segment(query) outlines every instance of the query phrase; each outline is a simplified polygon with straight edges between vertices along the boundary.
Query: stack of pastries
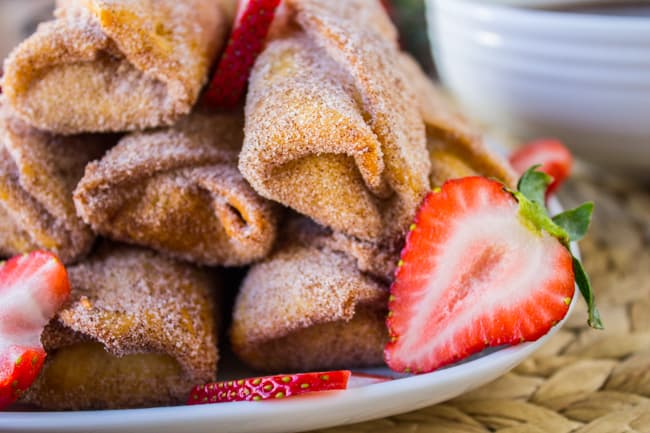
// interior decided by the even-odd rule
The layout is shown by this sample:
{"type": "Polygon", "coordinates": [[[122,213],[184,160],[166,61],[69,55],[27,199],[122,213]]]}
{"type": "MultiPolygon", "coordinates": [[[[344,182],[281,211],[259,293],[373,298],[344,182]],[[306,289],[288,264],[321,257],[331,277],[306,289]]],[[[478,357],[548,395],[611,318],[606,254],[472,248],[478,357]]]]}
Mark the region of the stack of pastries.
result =
{"type": "Polygon", "coordinates": [[[210,111],[197,102],[211,67],[223,49],[234,14],[235,0],[59,0],[54,20],[42,25],[5,60],[0,112],[0,256],[6,257],[42,248],[56,253],[67,265],[72,287],[71,299],[46,328],[41,338],[48,355],[43,372],[21,400],[47,409],[129,408],[182,402],[193,385],[216,380],[219,326],[231,322],[225,339],[241,362],[261,371],[287,371],[369,366],[382,364],[388,289],[406,231],[424,195],[447,179],[476,173],[512,183],[510,167],[485,148],[480,135],[455,111],[409,56],[399,51],[396,31],[377,0],[283,0],[264,50],[253,68],[244,107],[227,111],[210,111]],[[233,307],[219,302],[227,285],[221,277],[224,267],[247,267],[233,307]]]}

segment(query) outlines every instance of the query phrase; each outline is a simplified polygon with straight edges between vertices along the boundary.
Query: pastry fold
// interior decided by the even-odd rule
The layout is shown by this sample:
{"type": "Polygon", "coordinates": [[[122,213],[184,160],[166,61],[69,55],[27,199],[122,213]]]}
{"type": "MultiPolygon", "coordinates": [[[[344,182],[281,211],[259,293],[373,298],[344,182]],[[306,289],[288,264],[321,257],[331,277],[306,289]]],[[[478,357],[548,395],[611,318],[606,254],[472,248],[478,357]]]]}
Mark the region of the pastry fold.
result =
{"type": "Polygon", "coordinates": [[[94,235],[86,224],[76,215],[72,193],[83,172],[86,163],[102,155],[112,141],[109,137],[89,136],[59,137],[34,129],[16,117],[0,101],[0,258],[28,252],[35,249],[46,249],[55,253],[66,263],[73,262],[89,250],[94,240],[94,235]]]}
{"type": "Polygon", "coordinates": [[[241,114],[215,114],[193,113],[171,128],[131,134],[125,137],[100,160],[89,164],[74,194],[74,199],[79,215],[99,233],[113,239],[149,247],[182,259],[208,265],[238,266],[248,264],[267,255],[275,239],[278,207],[260,196],[252,189],[237,170],[237,157],[243,138],[243,120],[241,114]]]}
{"type": "Polygon", "coordinates": [[[22,117],[35,127],[63,134],[133,130],[171,124],[182,115],[188,113],[197,99],[213,61],[223,45],[230,22],[229,12],[231,0],[64,0],[59,0],[55,20],[41,24],[33,35],[20,44],[5,61],[3,90],[11,107],[22,117]]]}
{"type": "Polygon", "coordinates": [[[432,188],[440,185],[449,179],[474,175],[479,175],[495,178],[511,186],[516,186],[516,175],[506,160],[488,149],[480,131],[474,127],[455,109],[442,92],[425,74],[415,60],[409,54],[401,53],[400,58],[401,65],[405,75],[409,76],[409,82],[415,90],[418,105],[426,126],[427,138],[427,146],[431,163],[430,180],[432,188]]]}
{"type": "Polygon", "coordinates": [[[256,369],[270,371],[285,371],[364,367],[381,364],[383,360],[383,347],[388,338],[385,323],[387,309],[388,287],[383,281],[359,270],[357,259],[341,251],[331,249],[322,238],[328,235],[307,220],[302,220],[297,224],[290,224],[283,237],[283,241],[270,257],[252,267],[243,282],[235,304],[230,334],[233,351],[246,364],[256,369]]]}
{"type": "Polygon", "coordinates": [[[378,1],[358,0],[343,3],[324,0],[286,0],[285,4],[284,31],[275,31],[276,39],[270,42],[257,61],[251,76],[246,105],[246,132],[239,165],[244,176],[261,195],[290,207],[337,231],[368,241],[393,239],[402,235],[413,217],[416,207],[429,188],[429,161],[427,155],[424,124],[416,103],[416,97],[401,69],[394,30],[378,1]]]}
{"type": "Polygon", "coordinates": [[[303,245],[308,245],[321,250],[326,250],[342,254],[353,260],[357,269],[362,273],[370,276],[388,286],[392,281],[401,250],[403,246],[403,238],[392,244],[371,242],[358,239],[316,224],[294,214],[290,214],[283,230],[289,238],[303,245]]]}
{"type": "Polygon", "coordinates": [[[72,290],[70,300],[45,329],[41,338],[48,355],[41,374],[23,397],[22,401],[50,409],[65,410],[138,407],[181,403],[194,385],[215,380],[218,357],[214,293],[217,283],[214,276],[191,265],[164,258],[153,252],[125,246],[103,245],[99,252],[86,261],[68,268],[72,290]]]}
{"type": "MultiPolygon", "coordinates": [[[[517,177],[507,161],[486,146],[481,132],[459,113],[443,93],[424,73],[414,59],[407,54],[400,53],[401,65],[405,75],[409,77],[409,84],[416,90],[418,107],[426,124],[427,147],[431,166],[429,177],[432,188],[441,185],[449,179],[479,175],[498,179],[511,187],[515,187],[517,177]]],[[[320,228],[312,238],[312,242],[346,254],[356,259],[359,270],[371,274],[388,282],[392,280],[404,239],[400,238],[390,241],[366,241],[344,233],[320,228]]]]}

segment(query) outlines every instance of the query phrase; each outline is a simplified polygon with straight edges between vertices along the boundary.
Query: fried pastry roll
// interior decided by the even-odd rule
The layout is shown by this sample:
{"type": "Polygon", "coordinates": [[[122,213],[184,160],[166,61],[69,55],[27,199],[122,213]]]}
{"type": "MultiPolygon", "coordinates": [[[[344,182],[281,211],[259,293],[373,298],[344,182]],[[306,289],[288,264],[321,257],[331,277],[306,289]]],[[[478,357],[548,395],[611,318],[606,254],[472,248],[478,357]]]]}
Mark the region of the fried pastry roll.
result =
{"type": "Polygon", "coordinates": [[[215,380],[218,357],[214,292],[217,282],[212,275],[191,265],[164,258],[156,253],[131,247],[104,245],[99,252],[88,260],[68,269],[72,289],[70,301],[46,327],[41,338],[48,355],[39,377],[21,400],[47,409],[68,410],[138,407],[174,404],[184,401],[193,385],[215,380]]]}
{"type": "MultiPolygon", "coordinates": [[[[453,106],[441,91],[424,73],[414,59],[402,52],[400,58],[405,75],[409,77],[409,83],[416,90],[418,106],[426,125],[427,145],[431,167],[429,177],[432,187],[438,186],[450,179],[475,175],[497,178],[511,187],[516,184],[516,177],[507,161],[488,149],[480,132],[469,123],[453,106]]],[[[342,251],[356,259],[359,270],[373,274],[388,281],[392,280],[400,250],[403,246],[403,238],[391,240],[369,241],[359,239],[341,232],[320,229],[320,235],[312,237],[312,241],[338,251],[342,251]]]]}
{"type": "MultiPolygon", "coordinates": [[[[507,161],[487,148],[480,132],[467,121],[453,106],[448,99],[424,73],[414,59],[404,53],[400,53],[402,67],[418,97],[417,102],[426,125],[427,145],[431,167],[429,177],[432,187],[439,186],[449,179],[477,175],[495,178],[512,187],[516,184],[516,176],[507,161]]],[[[319,235],[314,237],[312,241],[338,251],[342,251],[356,259],[359,270],[373,274],[388,281],[393,277],[399,253],[403,246],[403,238],[393,240],[371,241],[362,240],[342,233],[329,230],[321,230],[319,235]]]]}
{"type": "Polygon", "coordinates": [[[354,260],[357,268],[361,273],[369,275],[388,286],[392,281],[396,265],[399,259],[399,254],[403,246],[403,239],[391,244],[364,241],[357,238],[340,233],[314,223],[305,218],[300,217],[294,214],[290,214],[283,231],[290,239],[294,239],[301,244],[315,247],[322,250],[328,250],[342,254],[354,260]]]}
{"type": "Polygon", "coordinates": [[[374,241],[401,237],[411,220],[418,204],[429,189],[429,161],[427,155],[424,124],[416,103],[416,97],[401,69],[394,29],[378,1],[358,0],[339,2],[324,0],[286,0],[285,4],[284,31],[275,31],[276,37],[259,57],[252,73],[246,104],[246,132],[239,165],[244,176],[261,195],[290,207],[337,231],[368,241],[374,241]]]}
{"type": "Polygon", "coordinates": [[[240,114],[213,114],[193,113],[171,128],[133,134],[125,137],[100,160],[89,164],[74,194],[74,199],[79,215],[99,233],[113,239],[149,247],[182,259],[208,265],[240,266],[265,257],[270,250],[276,234],[277,206],[258,195],[248,184],[237,170],[237,157],[243,138],[243,120],[240,114]]]}
{"type": "MultiPolygon", "coordinates": [[[[385,323],[387,309],[388,285],[380,279],[359,270],[357,259],[340,250],[331,249],[323,239],[315,239],[327,235],[317,228],[304,229],[294,224],[283,237],[285,241],[264,261],[252,267],[243,282],[235,304],[230,334],[233,351],[246,364],[256,369],[271,371],[286,371],[360,367],[376,365],[383,363],[383,347],[388,338],[385,323]]],[[[301,221],[301,225],[313,223],[301,221]]]]}
{"type": "Polygon", "coordinates": [[[89,250],[94,240],[94,236],[89,227],[76,215],[72,194],[76,184],[82,176],[85,164],[103,154],[112,140],[106,137],[92,136],[59,137],[34,129],[10,113],[7,107],[0,102],[0,257],[10,256],[36,249],[46,249],[55,253],[66,263],[73,262],[89,250]]]}
{"type": "Polygon", "coordinates": [[[474,175],[479,175],[495,178],[511,186],[516,185],[516,176],[508,162],[496,154],[490,151],[485,144],[481,133],[468,122],[449,102],[438,87],[427,77],[414,59],[403,52],[400,57],[402,68],[416,92],[421,113],[426,125],[427,137],[427,143],[431,164],[430,179],[432,187],[439,186],[449,179],[474,175]]]}
{"type": "Polygon", "coordinates": [[[231,19],[229,15],[231,0],[59,0],[55,20],[41,24],[35,33],[18,46],[6,60],[3,90],[11,107],[22,117],[35,127],[63,134],[133,130],[171,124],[182,115],[189,113],[206,79],[212,63],[223,45],[231,19]]]}

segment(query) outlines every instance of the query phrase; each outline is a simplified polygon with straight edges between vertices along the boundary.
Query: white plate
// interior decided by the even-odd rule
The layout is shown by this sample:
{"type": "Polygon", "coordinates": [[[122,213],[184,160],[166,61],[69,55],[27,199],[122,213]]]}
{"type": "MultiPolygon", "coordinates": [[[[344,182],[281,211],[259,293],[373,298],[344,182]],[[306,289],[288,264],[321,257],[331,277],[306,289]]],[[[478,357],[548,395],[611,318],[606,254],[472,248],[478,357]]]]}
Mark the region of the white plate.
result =
{"type": "MultiPolygon", "coordinates": [[[[414,410],[450,399],[489,382],[504,374],[529,356],[546,342],[563,324],[564,320],[538,341],[483,353],[465,362],[431,373],[415,376],[406,376],[390,381],[342,391],[333,391],[267,402],[244,402],[142,409],[73,412],[0,412],[0,432],[67,432],[174,433],[181,432],[204,433],[210,432],[253,433],[296,432],[347,424],[385,417],[414,410]]],[[[553,213],[561,212],[560,204],[553,198],[548,205],[553,213]]],[[[369,373],[392,375],[387,368],[363,370],[369,373]]],[[[576,291],[568,316],[580,294],[576,291]]],[[[577,248],[573,245],[573,253],[578,254],[577,248]]]]}

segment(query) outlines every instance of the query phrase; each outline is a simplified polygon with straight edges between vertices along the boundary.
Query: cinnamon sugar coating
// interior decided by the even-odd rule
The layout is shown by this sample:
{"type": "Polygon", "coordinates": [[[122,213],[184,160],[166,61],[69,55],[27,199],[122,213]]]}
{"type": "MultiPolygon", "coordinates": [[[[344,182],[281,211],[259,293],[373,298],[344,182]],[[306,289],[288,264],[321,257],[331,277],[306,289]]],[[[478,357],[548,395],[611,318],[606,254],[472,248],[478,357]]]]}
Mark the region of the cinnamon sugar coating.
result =
{"type": "Polygon", "coordinates": [[[397,48],[387,20],[376,1],[355,1],[353,7],[339,7],[339,3],[322,0],[294,0],[285,2],[288,31],[269,44],[257,61],[251,76],[246,106],[246,132],[239,167],[244,176],[261,195],[284,204],[337,231],[368,241],[401,238],[412,218],[418,203],[429,188],[429,169],[423,120],[414,101],[416,97],[401,70],[397,48]],[[355,17],[372,17],[383,16],[381,25],[358,25],[355,17]]]}
{"type": "Polygon", "coordinates": [[[235,304],[230,334],[233,350],[241,360],[256,369],[276,371],[309,370],[344,367],[348,368],[381,364],[383,359],[383,346],[388,338],[384,322],[387,307],[388,289],[386,284],[358,269],[356,260],[342,252],[334,251],[321,243],[309,241],[321,229],[305,227],[311,223],[302,221],[298,224],[290,224],[281,243],[270,257],[251,268],[242,285],[235,304]]]}
{"type": "Polygon", "coordinates": [[[106,137],[92,136],[59,137],[34,129],[12,114],[0,100],[0,257],[29,252],[35,249],[46,249],[56,253],[64,263],[74,262],[89,250],[95,237],[91,230],[76,214],[72,198],[72,191],[83,174],[84,167],[88,161],[100,157],[114,140],[106,137]]]}
{"type": "Polygon", "coordinates": [[[473,174],[496,177],[512,185],[514,176],[507,163],[487,150],[480,135],[450,105],[412,59],[398,50],[395,31],[377,2],[357,0],[343,4],[321,0],[287,0],[272,33],[274,37],[257,61],[251,77],[246,107],[246,134],[239,165],[244,176],[261,195],[284,204],[326,226],[343,237],[396,250],[424,194],[447,179],[473,174]]]}
{"type": "Polygon", "coordinates": [[[214,294],[217,284],[214,276],[191,265],[164,258],[153,252],[131,247],[104,244],[99,252],[86,261],[68,269],[72,290],[70,300],[46,328],[42,335],[42,341],[48,354],[43,372],[24,396],[23,401],[51,409],[74,409],[135,407],[179,403],[186,398],[192,385],[215,380],[218,355],[217,351],[214,294]],[[64,349],[88,342],[99,343],[112,357],[121,358],[136,354],[166,354],[179,366],[174,376],[147,376],[147,366],[133,364],[144,373],[125,382],[125,377],[101,374],[87,383],[77,383],[74,370],[101,369],[103,366],[87,366],[83,362],[93,362],[94,357],[80,351],[74,362],[64,367],[62,377],[69,371],[71,376],[67,381],[48,377],[47,369],[52,368],[59,353],[64,354],[64,349]]]}
{"type": "Polygon", "coordinates": [[[208,114],[199,112],[190,115],[171,128],[132,134],[125,137],[99,161],[90,163],[74,194],[74,199],[79,215],[99,233],[110,238],[149,247],[176,257],[198,263],[210,265],[240,266],[261,259],[269,253],[276,236],[278,206],[259,196],[242,177],[236,168],[238,154],[243,138],[243,120],[241,114],[208,114]]]}
{"type": "Polygon", "coordinates": [[[63,134],[132,130],[171,124],[189,111],[197,99],[214,59],[222,47],[230,25],[233,0],[68,0],[59,2],[55,20],[41,24],[36,32],[13,51],[4,64],[5,75],[2,87],[12,108],[29,123],[39,128],[63,134]]]}
{"type": "MultiPolygon", "coordinates": [[[[507,161],[487,148],[480,132],[461,115],[408,54],[401,53],[403,68],[412,86],[417,89],[418,103],[427,128],[427,145],[431,166],[429,177],[432,187],[440,186],[449,179],[478,175],[495,178],[512,187],[516,185],[517,177],[507,161]]],[[[371,274],[388,282],[392,280],[404,241],[404,237],[387,241],[366,241],[343,233],[321,228],[314,231],[312,224],[311,234],[313,243],[344,253],[356,259],[358,268],[363,272],[371,274]]]]}
{"type": "Polygon", "coordinates": [[[403,244],[403,238],[392,244],[366,241],[341,233],[319,225],[308,219],[291,213],[284,223],[283,233],[291,239],[302,244],[343,254],[354,260],[356,266],[359,271],[383,282],[388,286],[392,280],[403,244]]]}
{"type": "Polygon", "coordinates": [[[397,48],[399,35],[398,31],[385,11],[379,0],[349,0],[336,2],[318,1],[310,1],[300,0],[296,1],[282,1],[277,10],[269,34],[269,38],[274,39],[279,38],[300,27],[296,22],[296,11],[301,8],[308,8],[311,15],[325,15],[341,17],[348,21],[353,20],[357,28],[369,29],[384,37],[389,42],[397,48]]]}

